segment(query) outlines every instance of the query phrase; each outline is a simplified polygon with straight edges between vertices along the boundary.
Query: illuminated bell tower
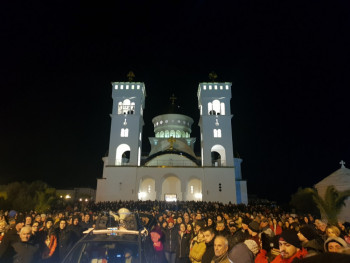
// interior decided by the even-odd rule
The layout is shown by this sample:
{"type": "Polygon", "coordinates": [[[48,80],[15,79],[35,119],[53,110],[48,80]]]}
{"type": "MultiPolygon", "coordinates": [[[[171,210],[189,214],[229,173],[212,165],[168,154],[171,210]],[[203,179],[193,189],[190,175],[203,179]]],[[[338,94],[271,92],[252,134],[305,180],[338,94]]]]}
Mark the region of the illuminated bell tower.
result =
{"type": "Polygon", "coordinates": [[[231,92],[231,83],[225,82],[211,82],[207,83],[200,83],[198,89],[198,105],[200,112],[200,118],[199,122],[201,139],[201,154],[202,166],[234,166],[234,160],[232,140],[232,135],[231,118],[232,118],[230,106],[231,92]]]}
{"type": "Polygon", "coordinates": [[[143,112],[145,104],[145,100],[146,92],[144,83],[131,81],[129,82],[112,82],[112,89],[113,107],[111,117],[111,128],[109,150],[108,161],[108,165],[123,166],[140,166],[142,139],[142,129],[144,124],[143,117],[143,112]]]}

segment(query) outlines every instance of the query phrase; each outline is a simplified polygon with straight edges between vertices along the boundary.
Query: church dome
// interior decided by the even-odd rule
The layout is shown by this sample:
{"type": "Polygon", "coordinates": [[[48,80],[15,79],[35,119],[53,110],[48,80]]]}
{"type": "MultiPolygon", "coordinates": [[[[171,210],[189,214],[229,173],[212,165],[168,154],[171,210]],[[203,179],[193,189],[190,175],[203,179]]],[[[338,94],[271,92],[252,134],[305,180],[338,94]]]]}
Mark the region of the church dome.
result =
{"type": "Polygon", "coordinates": [[[159,115],[153,118],[152,121],[154,128],[155,138],[169,138],[171,137],[176,138],[190,138],[191,128],[193,122],[192,118],[185,115],[179,114],[162,114],[164,115],[159,115]]]}

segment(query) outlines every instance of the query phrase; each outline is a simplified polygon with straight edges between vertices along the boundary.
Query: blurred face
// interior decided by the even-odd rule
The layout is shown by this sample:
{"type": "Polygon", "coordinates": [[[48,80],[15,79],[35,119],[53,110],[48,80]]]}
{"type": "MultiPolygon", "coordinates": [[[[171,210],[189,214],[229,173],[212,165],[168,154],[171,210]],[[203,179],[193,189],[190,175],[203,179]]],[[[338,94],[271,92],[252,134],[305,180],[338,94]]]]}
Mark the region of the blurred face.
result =
{"type": "Polygon", "coordinates": [[[212,235],[210,231],[205,231],[204,234],[205,243],[209,243],[214,237],[215,236],[214,232],[212,235]]]}
{"type": "Polygon", "coordinates": [[[25,222],[26,225],[31,225],[32,223],[32,218],[30,217],[26,217],[25,222]]]}
{"type": "Polygon", "coordinates": [[[199,233],[198,231],[197,239],[198,237],[198,241],[203,241],[204,239],[204,234],[201,230],[199,233]]]}
{"type": "Polygon", "coordinates": [[[46,216],[41,216],[41,222],[44,222],[46,220],[46,216]]]}
{"type": "Polygon", "coordinates": [[[184,224],[180,224],[180,230],[181,232],[185,232],[186,228],[184,224]]]}
{"type": "Polygon", "coordinates": [[[339,243],[335,242],[329,242],[328,245],[328,251],[330,252],[341,253],[343,249],[343,248],[339,243]]]}
{"type": "Polygon", "coordinates": [[[67,224],[65,220],[61,220],[63,221],[60,221],[60,226],[59,224],[60,229],[63,229],[61,230],[65,229],[66,225],[67,224]]]}
{"type": "Polygon", "coordinates": [[[187,224],[187,230],[190,231],[192,230],[192,225],[191,224],[187,224]]]}
{"type": "Polygon", "coordinates": [[[22,242],[28,242],[31,236],[31,229],[29,228],[23,228],[25,229],[21,230],[20,234],[20,238],[22,242]]]}
{"type": "Polygon", "coordinates": [[[208,226],[212,225],[213,222],[212,219],[208,219],[208,226]]]}
{"type": "Polygon", "coordinates": [[[38,223],[33,223],[32,228],[32,232],[34,233],[38,231],[38,223]]]}
{"type": "Polygon", "coordinates": [[[52,227],[53,223],[52,221],[48,221],[47,223],[46,221],[46,226],[48,229],[52,227]]]}
{"type": "Polygon", "coordinates": [[[228,249],[228,245],[226,245],[226,241],[224,238],[220,237],[219,237],[214,240],[214,248],[215,256],[221,256],[226,253],[228,249]]]}
{"type": "Polygon", "coordinates": [[[327,236],[330,237],[336,237],[336,235],[333,230],[334,229],[328,228],[327,231],[327,236]]]}
{"type": "Polygon", "coordinates": [[[199,213],[197,213],[196,218],[197,220],[201,220],[202,218],[201,214],[199,213]]]}
{"type": "Polygon", "coordinates": [[[216,228],[218,232],[219,231],[223,231],[225,227],[226,226],[222,223],[218,223],[216,228]]]}
{"type": "Polygon", "coordinates": [[[178,218],[177,219],[177,223],[180,224],[182,223],[182,218],[180,217],[178,218]]]}
{"type": "Polygon", "coordinates": [[[78,218],[74,218],[73,223],[74,225],[78,225],[79,223],[79,219],[78,218]]]}
{"type": "Polygon", "coordinates": [[[173,222],[169,222],[168,225],[169,228],[171,228],[175,225],[174,224],[173,222]]]}
{"type": "Polygon", "coordinates": [[[298,249],[294,246],[284,241],[279,240],[279,246],[280,254],[283,259],[287,259],[291,257],[296,253],[297,253],[298,249]]]}
{"type": "Polygon", "coordinates": [[[90,218],[91,217],[87,214],[86,216],[85,214],[84,220],[85,222],[89,222],[90,218]]]}

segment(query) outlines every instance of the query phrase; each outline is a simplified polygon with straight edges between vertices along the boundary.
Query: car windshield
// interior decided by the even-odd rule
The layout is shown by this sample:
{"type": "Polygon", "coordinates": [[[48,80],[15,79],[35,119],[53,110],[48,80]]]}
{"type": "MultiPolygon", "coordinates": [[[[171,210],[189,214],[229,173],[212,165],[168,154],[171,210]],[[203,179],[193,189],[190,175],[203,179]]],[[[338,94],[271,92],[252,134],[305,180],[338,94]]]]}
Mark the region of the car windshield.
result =
{"type": "Polygon", "coordinates": [[[130,263],[139,262],[139,256],[138,245],[134,243],[108,242],[84,242],[79,244],[79,246],[75,248],[74,252],[69,255],[64,262],[85,263],[105,262],[114,263],[130,263]]]}

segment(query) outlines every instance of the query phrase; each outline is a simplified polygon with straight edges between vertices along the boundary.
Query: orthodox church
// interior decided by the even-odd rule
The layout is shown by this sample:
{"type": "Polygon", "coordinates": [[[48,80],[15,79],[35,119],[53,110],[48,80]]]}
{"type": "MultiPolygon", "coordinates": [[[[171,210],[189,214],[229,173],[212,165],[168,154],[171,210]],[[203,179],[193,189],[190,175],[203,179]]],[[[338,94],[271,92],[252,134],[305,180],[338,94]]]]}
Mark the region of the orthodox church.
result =
{"type": "Polygon", "coordinates": [[[200,156],[195,155],[194,148],[197,138],[191,136],[191,128],[194,122],[191,117],[177,112],[173,97],[169,113],[156,116],[152,119],[154,130],[154,137],[148,138],[151,148],[148,156],[141,156],[142,150],[143,114],[145,107],[146,89],[144,83],[130,81],[128,82],[112,82],[112,89],[113,107],[111,117],[111,130],[108,156],[103,157],[103,176],[97,180],[96,202],[122,200],[198,201],[207,201],[227,203],[248,203],[246,181],[242,180],[241,171],[242,158],[234,158],[233,153],[230,100],[231,96],[231,83],[221,82],[199,83],[197,95],[200,118],[198,124],[200,128],[200,156]]]}

